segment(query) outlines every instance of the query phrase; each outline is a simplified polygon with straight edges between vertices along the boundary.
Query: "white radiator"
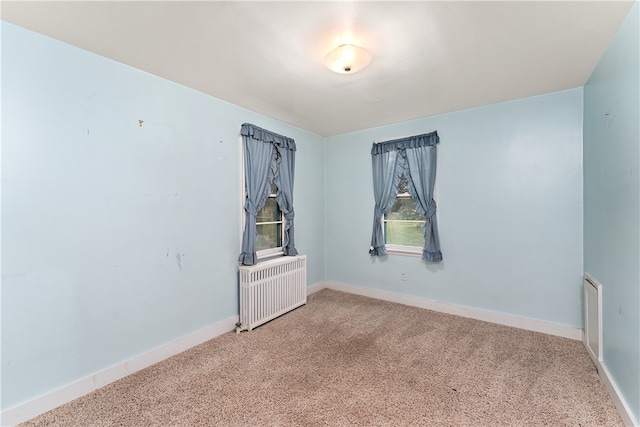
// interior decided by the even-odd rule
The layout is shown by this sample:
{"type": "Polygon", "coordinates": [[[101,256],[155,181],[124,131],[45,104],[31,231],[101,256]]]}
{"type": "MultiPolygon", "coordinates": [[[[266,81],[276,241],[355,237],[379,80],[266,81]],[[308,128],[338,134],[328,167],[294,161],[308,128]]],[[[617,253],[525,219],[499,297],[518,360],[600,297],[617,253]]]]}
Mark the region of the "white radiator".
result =
{"type": "Polygon", "coordinates": [[[280,257],[273,260],[261,262],[253,266],[240,266],[239,270],[240,280],[240,321],[235,331],[250,330],[300,306],[306,304],[307,298],[306,269],[306,255],[280,257]]]}
{"type": "Polygon", "coordinates": [[[590,356],[596,363],[602,360],[602,285],[595,280],[592,276],[586,273],[583,280],[584,290],[584,331],[583,342],[590,356]]]}

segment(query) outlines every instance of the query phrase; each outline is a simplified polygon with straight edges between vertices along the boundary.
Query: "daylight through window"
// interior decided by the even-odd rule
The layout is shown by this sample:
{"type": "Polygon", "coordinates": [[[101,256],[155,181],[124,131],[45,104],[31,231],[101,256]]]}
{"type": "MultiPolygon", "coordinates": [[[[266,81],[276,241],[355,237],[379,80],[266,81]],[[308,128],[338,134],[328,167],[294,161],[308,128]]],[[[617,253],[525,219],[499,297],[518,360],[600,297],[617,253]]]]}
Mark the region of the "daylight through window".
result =
{"type": "Polygon", "coordinates": [[[266,201],[265,206],[258,211],[256,218],[257,239],[256,240],[256,252],[272,249],[281,249],[282,245],[282,240],[283,218],[282,213],[277,203],[276,199],[277,189],[273,182],[271,185],[271,193],[266,201]]]}
{"type": "Polygon", "coordinates": [[[419,214],[416,210],[416,205],[408,191],[408,182],[404,175],[403,175],[398,186],[396,201],[391,209],[384,217],[384,232],[385,244],[406,247],[415,247],[421,251],[424,244],[424,234],[425,216],[419,214]]]}

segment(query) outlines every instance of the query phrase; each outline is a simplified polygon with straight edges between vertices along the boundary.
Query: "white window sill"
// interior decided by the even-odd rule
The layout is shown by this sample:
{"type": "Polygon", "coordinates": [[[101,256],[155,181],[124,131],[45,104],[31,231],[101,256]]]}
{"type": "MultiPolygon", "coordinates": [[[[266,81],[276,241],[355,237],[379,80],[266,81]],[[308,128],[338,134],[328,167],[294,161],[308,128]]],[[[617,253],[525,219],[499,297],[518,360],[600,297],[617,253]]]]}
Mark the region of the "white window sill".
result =
{"type": "Polygon", "coordinates": [[[386,244],[387,254],[392,255],[397,255],[413,257],[417,257],[421,258],[423,253],[423,248],[408,246],[392,245],[386,244]]]}
{"type": "Polygon", "coordinates": [[[257,258],[258,262],[260,262],[284,256],[284,252],[281,246],[280,248],[268,249],[267,249],[257,252],[257,258]]]}

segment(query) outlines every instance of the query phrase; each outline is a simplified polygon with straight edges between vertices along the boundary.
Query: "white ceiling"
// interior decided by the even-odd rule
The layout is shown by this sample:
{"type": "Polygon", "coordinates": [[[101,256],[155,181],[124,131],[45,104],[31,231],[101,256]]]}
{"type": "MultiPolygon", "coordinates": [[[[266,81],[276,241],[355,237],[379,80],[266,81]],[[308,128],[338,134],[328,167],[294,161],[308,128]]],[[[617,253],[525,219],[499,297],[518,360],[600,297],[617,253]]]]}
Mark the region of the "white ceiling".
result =
{"type": "Polygon", "coordinates": [[[2,19],[33,30],[323,136],[327,136],[487,104],[582,86],[590,75],[634,1],[420,1],[406,2],[344,1],[336,2],[152,1],[66,2],[2,1],[2,19]],[[367,69],[352,75],[335,74],[322,66],[325,53],[343,42],[355,42],[372,52],[373,60],[367,69]]]}

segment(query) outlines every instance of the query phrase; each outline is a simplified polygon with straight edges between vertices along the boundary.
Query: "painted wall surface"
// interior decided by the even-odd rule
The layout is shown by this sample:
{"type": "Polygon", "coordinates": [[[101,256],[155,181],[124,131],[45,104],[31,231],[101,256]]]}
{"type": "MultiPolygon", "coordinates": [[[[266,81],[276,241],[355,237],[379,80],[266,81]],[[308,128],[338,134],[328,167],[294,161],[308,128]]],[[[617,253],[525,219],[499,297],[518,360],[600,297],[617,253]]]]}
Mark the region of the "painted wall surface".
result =
{"type": "Polygon", "coordinates": [[[326,139],[326,252],[327,280],[362,286],[449,303],[582,328],[581,280],[582,272],[582,88],[570,90],[411,121],[337,136],[326,139]],[[444,261],[439,264],[426,264],[418,258],[395,255],[369,257],[374,205],[370,149],[373,142],[433,131],[437,129],[441,142],[438,149],[436,197],[440,239],[444,261]],[[407,281],[401,281],[401,272],[406,272],[407,281]]]}
{"type": "Polygon", "coordinates": [[[298,146],[294,198],[296,205],[296,239],[299,252],[308,255],[308,280],[310,284],[324,279],[323,226],[323,142],[322,138],[148,74],[3,22],[2,33],[2,403],[3,410],[229,317],[238,314],[237,259],[240,249],[240,125],[246,121],[296,139],[298,146]]]}
{"type": "Polygon", "coordinates": [[[622,393],[636,420],[640,419],[640,121],[640,5],[636,3],[584,87],[584,254],[585,270],[594,276],[603,286],[603,363],[622,393]]]}

